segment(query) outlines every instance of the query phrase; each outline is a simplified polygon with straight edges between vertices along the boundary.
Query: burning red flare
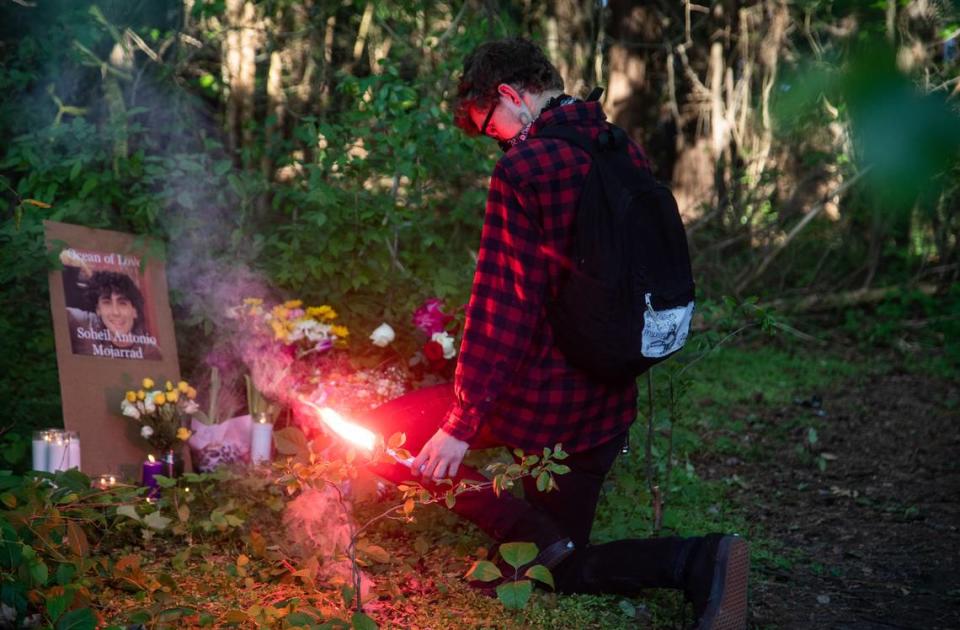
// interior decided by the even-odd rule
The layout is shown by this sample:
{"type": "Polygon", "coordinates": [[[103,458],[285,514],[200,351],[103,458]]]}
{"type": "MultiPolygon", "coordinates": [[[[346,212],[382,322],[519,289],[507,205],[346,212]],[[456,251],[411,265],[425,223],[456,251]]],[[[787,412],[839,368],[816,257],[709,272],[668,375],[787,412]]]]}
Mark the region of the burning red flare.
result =
{"type": "Polygon", "coordinates": [[[314,410],[326,426],[329,429],[342,438],[354,445],[364,449],[372,453],[377,443],[377,437],[375,433],[356,423],[347,420],[337,412],[329,407],[321,407],[301,397],[301,401],[314,410]]]}
{"type": "MultiPolygon", "coordinates": [[[[380,439],[375,433],[359,424],[346,419],[340,414],[329,407],[321,407],[301,396],[300,400],[316,412],[327,428],[348,442],[365,450],[372,455],[380,439]]],[[[414,458],[402,458],[393,448],[388,448],[384,451],[399,463],[409,467],[414,458]]]]}

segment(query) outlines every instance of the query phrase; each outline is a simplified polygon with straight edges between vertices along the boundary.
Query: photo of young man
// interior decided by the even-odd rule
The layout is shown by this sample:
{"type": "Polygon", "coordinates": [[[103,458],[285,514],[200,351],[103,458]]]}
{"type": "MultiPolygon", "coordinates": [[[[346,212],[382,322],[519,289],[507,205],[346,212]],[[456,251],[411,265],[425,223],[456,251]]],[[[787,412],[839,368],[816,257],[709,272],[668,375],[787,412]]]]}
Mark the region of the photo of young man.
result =
{"type": "Polygon", "coordinates": [[[88,355],[116,359],[157,360],[161,358],[156,338],[149,329],[147,322],[145,297],[130,273],[137,273],[138,267],[120,255],[78,251],[68,248],[61,253],[60,259],[64,266],[63,277],[72,350],[74,354],[88,355]]]}

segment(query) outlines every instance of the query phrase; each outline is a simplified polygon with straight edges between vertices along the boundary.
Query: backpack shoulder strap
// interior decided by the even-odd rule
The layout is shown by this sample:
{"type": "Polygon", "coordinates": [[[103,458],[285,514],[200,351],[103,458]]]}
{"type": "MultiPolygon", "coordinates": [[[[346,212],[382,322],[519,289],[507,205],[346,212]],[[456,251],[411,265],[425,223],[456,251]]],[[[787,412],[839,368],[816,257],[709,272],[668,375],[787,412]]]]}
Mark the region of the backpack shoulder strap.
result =
{"type": "Polygon", "coordinates": [[[626,154],[629,140],[624,130],[614,125],[610,125],[598,134],[596,140],[572,127],[563,125],[553,125],[540,130],[535,137],[540,138],[552,138],[565,140],[589,153],[594,158],[599,151],[605,154],[619,153],[626,154]]]}
{"type": "Polygon", "coordinates": [[[591,137],[569,126],[563,125],[553,125],[544,128],[537,133],[536,138],[550,138],[564,140],[582,149],[593,156],[596,150],[595,143],[591,137]]]}

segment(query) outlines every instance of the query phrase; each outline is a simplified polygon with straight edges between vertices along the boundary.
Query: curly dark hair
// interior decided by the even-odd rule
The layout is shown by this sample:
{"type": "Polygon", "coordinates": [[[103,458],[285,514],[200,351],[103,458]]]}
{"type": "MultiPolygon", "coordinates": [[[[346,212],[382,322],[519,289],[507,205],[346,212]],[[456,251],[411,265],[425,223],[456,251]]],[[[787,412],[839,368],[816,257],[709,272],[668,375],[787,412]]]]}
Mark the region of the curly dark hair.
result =
{"type": "Polygon", "coordinates": [[[133,330],[141,329],[144,318],[144,298],[139,289],[130,277],[124,273],[107,271],[95,271],[87,284],[85,298],[89,312],[95,312],[99,301],[103,297],[110,298],[114,293],[126,297],[136,309],[138,316],[133,330]]]}
{"type": "Polygon", "coordinates": [[[479,45],[465,58],[463,73],[459,81],[455,110],[455,124],[469,135],[477,135],[479,130],[469,116],[470,107],[489,107],[497,97],[499,84],[508,84],[520,89],[541,93],[548,90],[564,90],[563,80],[558,71],[536,44],[524,38],[512,37],[479,45]]]}

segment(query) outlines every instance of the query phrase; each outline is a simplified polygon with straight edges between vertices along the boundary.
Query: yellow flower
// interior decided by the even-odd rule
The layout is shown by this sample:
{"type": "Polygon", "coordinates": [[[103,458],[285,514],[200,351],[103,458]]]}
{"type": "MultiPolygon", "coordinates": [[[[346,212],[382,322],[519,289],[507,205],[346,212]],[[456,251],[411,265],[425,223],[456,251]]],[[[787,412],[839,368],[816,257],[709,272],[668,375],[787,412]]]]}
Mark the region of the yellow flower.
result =
{"type": "Polygon", "coordinates": [[[289,300],[283,303],[283,307],[287,309],[296,309],[301,307],[303,303],[302,300],[297,299],[295,300],[289,300]]]}
{"type": "Polygon", "coordinates": [[[128,402],[135,402],[137,399],[137,393],[131,390],[126,392],[125,397],[128,402]]]}
{"type": "Polygon", "coordinates": [[[176,436],[178,440],[186,441],[192,435],[191,431],[185,427],[181,427],[177,429],[176,436]]]}
{"type": "Polygon", "coordinates": [[[145,399],[147,393],[143,390],[138,390],[136,393],[136,399],[141,401],[145,399]]]}
{"type": "Polygon", "coordinates": [[[243,304],[253,306],[258,306],[263,304],[263,300],[259,298],[246,298],[243,300],[243,304]]]}
{"type": "Polygon", "coordinates": [[[339,325],[331,326],[330,332],[334,335],[340,338],[346,338],[349,334],[348,328],[345,326],[339,325]]]}
{"type": "Polygon", "coordinates": [[[166,403],[166,398],[165,394],[161,392],[157,392],[154,396],[153,400],[156,405],[162,405],[166,403]]]}
{"type": "Polygon", "coordinates": [[[188,399],[192,400],[196,398],[197,394],[197,392],[195,388],[191,387],[189,387],[187,393],[187,395],[188,399]]]}
{"type": "Polygon", "coordinates": [[[283,323],[277,320],[272,320],[270,324],[274,332],[276,340],[283,340],[286,336],[286,328],[283,323]]]}
{"type": "Polygon", "coordinates": [[[167,380],[165,384],[165,387],[167,391],[171,391],[175,388],[174,387],[171,381],[167,380]]]}
{"type": "Polygon", "coordinates": [[[188,383],[182,380],[178,382],[177,389],[182,393],[187,393],[190,387],[188,383]]]}
{"type": "Polygon", "coordinates": [[[307,309],[307,315],[316,319],[329,321],[335,319],[337,315],[333,308],[328,305],[324,305],[317,307],[311,307],[307,309]]]}
{"type": "Polygon", "coordinates": [[[179,395],[179,390],[174,390],[166,393],[165,397],[169,402],[174,403],[178,401],[179,395]]]}
{"type": "Polygon", "coordinates": [[[142,385],[144,389],[151,389],[153,388],[155,384],[153,380],[149,378],[144,378],[142,382],[142,385]]]}

